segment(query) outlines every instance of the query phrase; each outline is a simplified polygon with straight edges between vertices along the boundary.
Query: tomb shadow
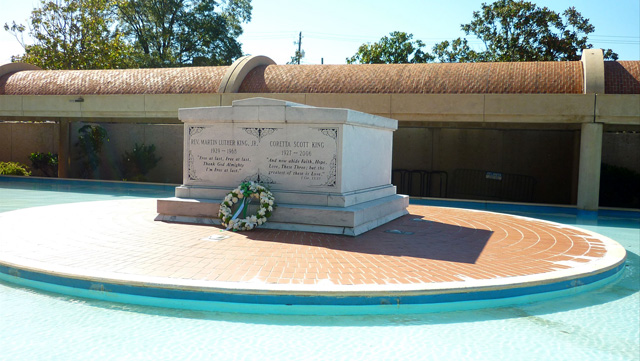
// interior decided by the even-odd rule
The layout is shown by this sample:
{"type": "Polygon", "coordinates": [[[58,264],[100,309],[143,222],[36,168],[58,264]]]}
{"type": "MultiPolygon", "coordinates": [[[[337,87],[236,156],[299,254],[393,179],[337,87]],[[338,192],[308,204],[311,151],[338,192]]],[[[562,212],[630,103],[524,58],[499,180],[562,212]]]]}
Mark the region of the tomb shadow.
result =
{"type": "Polygon", "coordinates": [[[492,235],[494,231],[466,227],[422,219],[421,215],[409,214],[355,237],[304,232],[304,235],[294,235],[299,232],[261,229],[251,232],[247,232],[246,236],[251,239],[326,248],[339,251],[396,257],[411,257],[451,262],[472,264],[476,263],[492,235]]]}

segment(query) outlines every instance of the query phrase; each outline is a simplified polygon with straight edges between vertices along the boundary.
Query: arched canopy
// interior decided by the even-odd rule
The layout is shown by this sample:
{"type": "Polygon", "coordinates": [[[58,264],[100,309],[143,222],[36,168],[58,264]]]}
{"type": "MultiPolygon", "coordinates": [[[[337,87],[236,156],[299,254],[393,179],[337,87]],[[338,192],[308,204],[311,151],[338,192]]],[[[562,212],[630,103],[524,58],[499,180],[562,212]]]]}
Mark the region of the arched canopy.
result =
{"type": "MultiPolygon", "coordinates": [[[[0,95],[101,95],[124,94],[204,94],[236,92],[244,93],[332,93],[371,94],[375,93],[394,94],[582,94],[584,87],[582,61],[564,62],[465,63],[331,65],[270,65],[267,57],[243,57],[231,66],[144,69],[84,70],[38,70],[34,67],[16,67],[11,64],[2,66],[6,71],[0,74],[0,95]]],[[[606,61],[604,65],[605,94],[640,94],[640,61],[626,61],[612,62],[606,61]]]]}

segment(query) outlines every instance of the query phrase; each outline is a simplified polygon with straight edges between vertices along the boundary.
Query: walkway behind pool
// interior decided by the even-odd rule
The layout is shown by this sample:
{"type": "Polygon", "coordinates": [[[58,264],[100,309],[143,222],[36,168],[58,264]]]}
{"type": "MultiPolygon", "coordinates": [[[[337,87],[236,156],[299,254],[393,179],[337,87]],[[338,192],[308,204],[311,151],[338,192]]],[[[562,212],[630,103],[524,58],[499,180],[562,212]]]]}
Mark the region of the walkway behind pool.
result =
{"type": "Polygon", "coordinates": [[[0,214],[0,264],[6,274],[19,277],[29,271],[65,279],[176,290],[269,295],[346,296],[457,294],[474,291],[528,287],[561,282],[579,285],[587,278],[604,272],[615,273],[622,269],[626,253],[621,246],[605,237],[580,229],[538,220],[487,212],[411,205],[409,214],[357,237],[262,229],[240,233],[227,232],[218,227],[154,222],[156,199],[67,204],[26,209],[0,214]]]}

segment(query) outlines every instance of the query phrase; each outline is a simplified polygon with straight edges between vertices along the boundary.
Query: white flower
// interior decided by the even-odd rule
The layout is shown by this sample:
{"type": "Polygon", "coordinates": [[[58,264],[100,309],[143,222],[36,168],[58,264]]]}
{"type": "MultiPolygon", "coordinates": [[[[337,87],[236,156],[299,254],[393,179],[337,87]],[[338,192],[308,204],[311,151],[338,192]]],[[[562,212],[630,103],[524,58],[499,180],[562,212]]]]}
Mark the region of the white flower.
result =
{"type": "Polygon", "coordinates": [[[250,181],[243,183],[225,196],[219,207],[219,216],[221,223],[234,231],[251,230],[258,226],[267,222],[266,213],[272,211],[275,204],[275,199],[269,190],[259,184],[250,181]],[[256,214],[247,217],[243,219],[231,219],[233,213],[232,206],[240,201],[248,204],[252,198],[259,199],[260,204],[256,214]]]}

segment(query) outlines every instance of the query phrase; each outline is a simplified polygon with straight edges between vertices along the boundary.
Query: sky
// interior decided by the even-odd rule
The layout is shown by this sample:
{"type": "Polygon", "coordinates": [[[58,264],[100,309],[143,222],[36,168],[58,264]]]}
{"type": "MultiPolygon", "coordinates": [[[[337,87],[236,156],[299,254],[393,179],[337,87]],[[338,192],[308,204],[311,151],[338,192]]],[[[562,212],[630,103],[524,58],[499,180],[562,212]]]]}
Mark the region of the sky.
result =
{"type": "MultiPolygon", "coordinates": [[[[297,47],[298,35],[302,33],[303,64],[345,64],[347,58],[353,56],[361,44],[374,42],[394,31],[401,31],[413,34],[414,38],[422,40],[426,45],[425,50],[429,51],[435,43],[466,36],[460,29],[460,25],[471,21],[473,12],[481,9],[482,3],[490,3],[494,0],[384,0],[253,0],[252,21],[243,25],[244,33],[239,39],[244,53],[250,55],[264,55],[270,57],[279,65],[290,61],[297,47]]],[[[640,60],[640,0],[528,0],[539,6],[545,6],[554,11],[561,12],[573,5],[595,28],[595,32],[589,35],[589,41],[597,48],[610,48],[619,54],[619,60],[640,60]]],[[[39,4],[40,0],[0,0],[0,26],[15,21],[26,25],[32,9],[39,4]]],[[[11,55],[24,53],[20,43],[9,33],[0,28],[0,64],[9,63],[11,55]]],[[[478,39],[467,37],[475,50],[483,50],[483,45],[478,39]]]]}

